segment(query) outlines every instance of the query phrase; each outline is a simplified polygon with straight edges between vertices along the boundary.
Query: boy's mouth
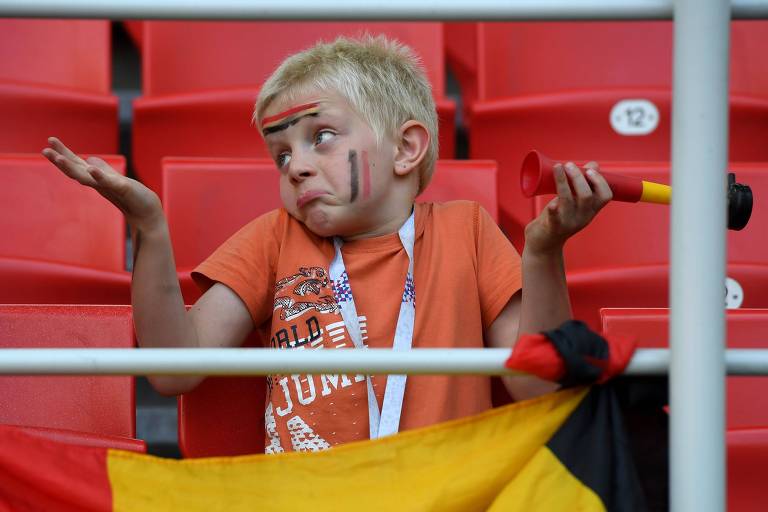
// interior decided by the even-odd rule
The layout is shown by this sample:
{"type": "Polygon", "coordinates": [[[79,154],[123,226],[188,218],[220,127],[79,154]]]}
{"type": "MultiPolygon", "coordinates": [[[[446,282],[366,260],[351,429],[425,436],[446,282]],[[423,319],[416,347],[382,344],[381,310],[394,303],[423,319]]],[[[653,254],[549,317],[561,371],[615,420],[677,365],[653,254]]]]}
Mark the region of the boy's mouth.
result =
{"type": "Polygon", "coordinates": [[[300,209],[317,198],[327,194],[325,191],[319,190],[310,190],[303,193],[297,198],[296,205],[298,209],[300,209]]]}

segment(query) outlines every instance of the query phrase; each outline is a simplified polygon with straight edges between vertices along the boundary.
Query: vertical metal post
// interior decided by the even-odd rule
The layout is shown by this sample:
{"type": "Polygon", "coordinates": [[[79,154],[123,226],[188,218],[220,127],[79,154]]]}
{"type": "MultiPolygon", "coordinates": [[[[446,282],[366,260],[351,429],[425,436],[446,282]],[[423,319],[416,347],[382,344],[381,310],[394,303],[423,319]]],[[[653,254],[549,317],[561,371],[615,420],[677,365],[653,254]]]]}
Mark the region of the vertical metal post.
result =
{"type": "Polygon", "coordinates": [[[673,192],[671,230],[670,326],[671,354],[670,378],[671,408],[671,506],[673,511],[723,511],[725,507],[724,356],[725,321],[724,302],[726,211],[726,176],[728,141],[728,74],[730,22],[730,2],[726,0],[674,0],[674,52],[672,146],[672,176],[673,192]]]}

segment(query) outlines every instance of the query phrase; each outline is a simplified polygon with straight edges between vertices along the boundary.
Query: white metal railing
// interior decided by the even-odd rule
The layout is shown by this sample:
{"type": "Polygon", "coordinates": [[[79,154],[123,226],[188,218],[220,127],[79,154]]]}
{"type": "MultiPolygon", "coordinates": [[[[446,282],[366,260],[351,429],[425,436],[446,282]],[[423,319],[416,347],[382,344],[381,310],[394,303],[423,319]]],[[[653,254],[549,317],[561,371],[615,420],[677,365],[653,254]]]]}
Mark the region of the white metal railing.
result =
{"type": "MultiPolygon", "coordinates": [[[[199,0],[192,2],[188,0],[0,0],[0,16],[11,17],[93,18],[102,19],[161,19],[244,20],[249,19],[280,20],[453,20],[545,20],[672,19],[674,0],[399,0],[391,0],[384,2],[361,2],[357,0],[334,0],[330,2],[316,2],[307,0],[199,0]]],[[[768,3],[764,0],[732,0],[731,14],[732,18],[768,18],[768,3]]]]}
{"type": "MultiPolygon", "coordinates": [[[[510,349],[415,349],[408,351],[395,351],[386,349],[348,350],[300,350],[245,348],[211,349],[4,349],[0,350],[0,375],[230,375],[309,374],[453,374],[510,375],[518,373],[505,368],[504,363],[510,354],[510,349]]],[[[725,358],[728,373],[732,375],[768,375],[768,350],[752,349],[733,349],[726,351],[725,358]]],[[[666,349],[639,349],[624,373],[628,375],[665,375],[670,364],[670,351],[666,349]]]]}
{"type": "Polygon", "coordinates": [[[676,511],[720,511],[726,509],[725,474],[725,385],[724,381],[725,317],[723,302],[723,284],[725,280],[726,202],[728,153],[730,20],[728,0],[677,0],[675,4],[672,115],[672,186],[674,191],[670,227],[670,345],[672,352],[669,386],[671,408],[676,413],[670,417],[670,507],[676,511]]]}

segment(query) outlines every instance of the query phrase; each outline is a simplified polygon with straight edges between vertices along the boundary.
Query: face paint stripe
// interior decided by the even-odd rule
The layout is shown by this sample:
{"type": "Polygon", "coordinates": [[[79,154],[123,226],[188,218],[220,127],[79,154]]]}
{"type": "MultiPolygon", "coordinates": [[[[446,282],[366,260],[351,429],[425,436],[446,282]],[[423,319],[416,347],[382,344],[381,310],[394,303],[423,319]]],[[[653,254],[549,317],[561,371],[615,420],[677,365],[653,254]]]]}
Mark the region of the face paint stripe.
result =
{"type": "Polygon", "coordinates": [[[350,181],[351,185],[351,189],[350,202],[354,202],[357,198],[359,185],[358,182],[359,178],[358,173],[357,156],[356,151],[350,149],[349,153],[350,171],[351,177],[350,181]]]}
{"type": "Polygon", "coordinates": [[[263,129],[264,136],[277,132],[284,130],[294,125],[306,117],[314,117],[319,114],[316,112],[312,112],[293,117],[279,125],[273,125],[269,127],[263,129]]]}
{"type": "Polygon", "coordinates": [[[371,173],[368,160],[368,156],[367,151],[362,151],[361,155],[363,176],[362,195],[363,199],[367,199],[370,197],[371,187],[371,173]]]}
{"type": "Polygon", "coordinates": [[[300,105],[277,114],[273,116],[267,117],[262,120],[262,128],[265,128],[269,124],[283,120],[285,118],[301,112],[305,110],[313,109],[318,107],[318,103],[310,103],[308,104],[300,105]]]}

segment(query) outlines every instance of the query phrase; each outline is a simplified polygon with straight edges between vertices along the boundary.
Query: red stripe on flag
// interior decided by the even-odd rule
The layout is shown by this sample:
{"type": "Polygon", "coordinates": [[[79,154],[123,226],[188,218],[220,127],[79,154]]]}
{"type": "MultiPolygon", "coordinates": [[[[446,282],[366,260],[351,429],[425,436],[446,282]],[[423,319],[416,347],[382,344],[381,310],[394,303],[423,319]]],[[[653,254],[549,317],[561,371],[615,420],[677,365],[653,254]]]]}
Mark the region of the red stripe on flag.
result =
{"type": "Polygon", "coordinates": [[[55,511],[59,512],[94,511],[112,511],[112,496],[107,469],[107,448],[66,444],[39,437],[14,426],[0,425],[0,509],[18,511],[55,511]]]}

